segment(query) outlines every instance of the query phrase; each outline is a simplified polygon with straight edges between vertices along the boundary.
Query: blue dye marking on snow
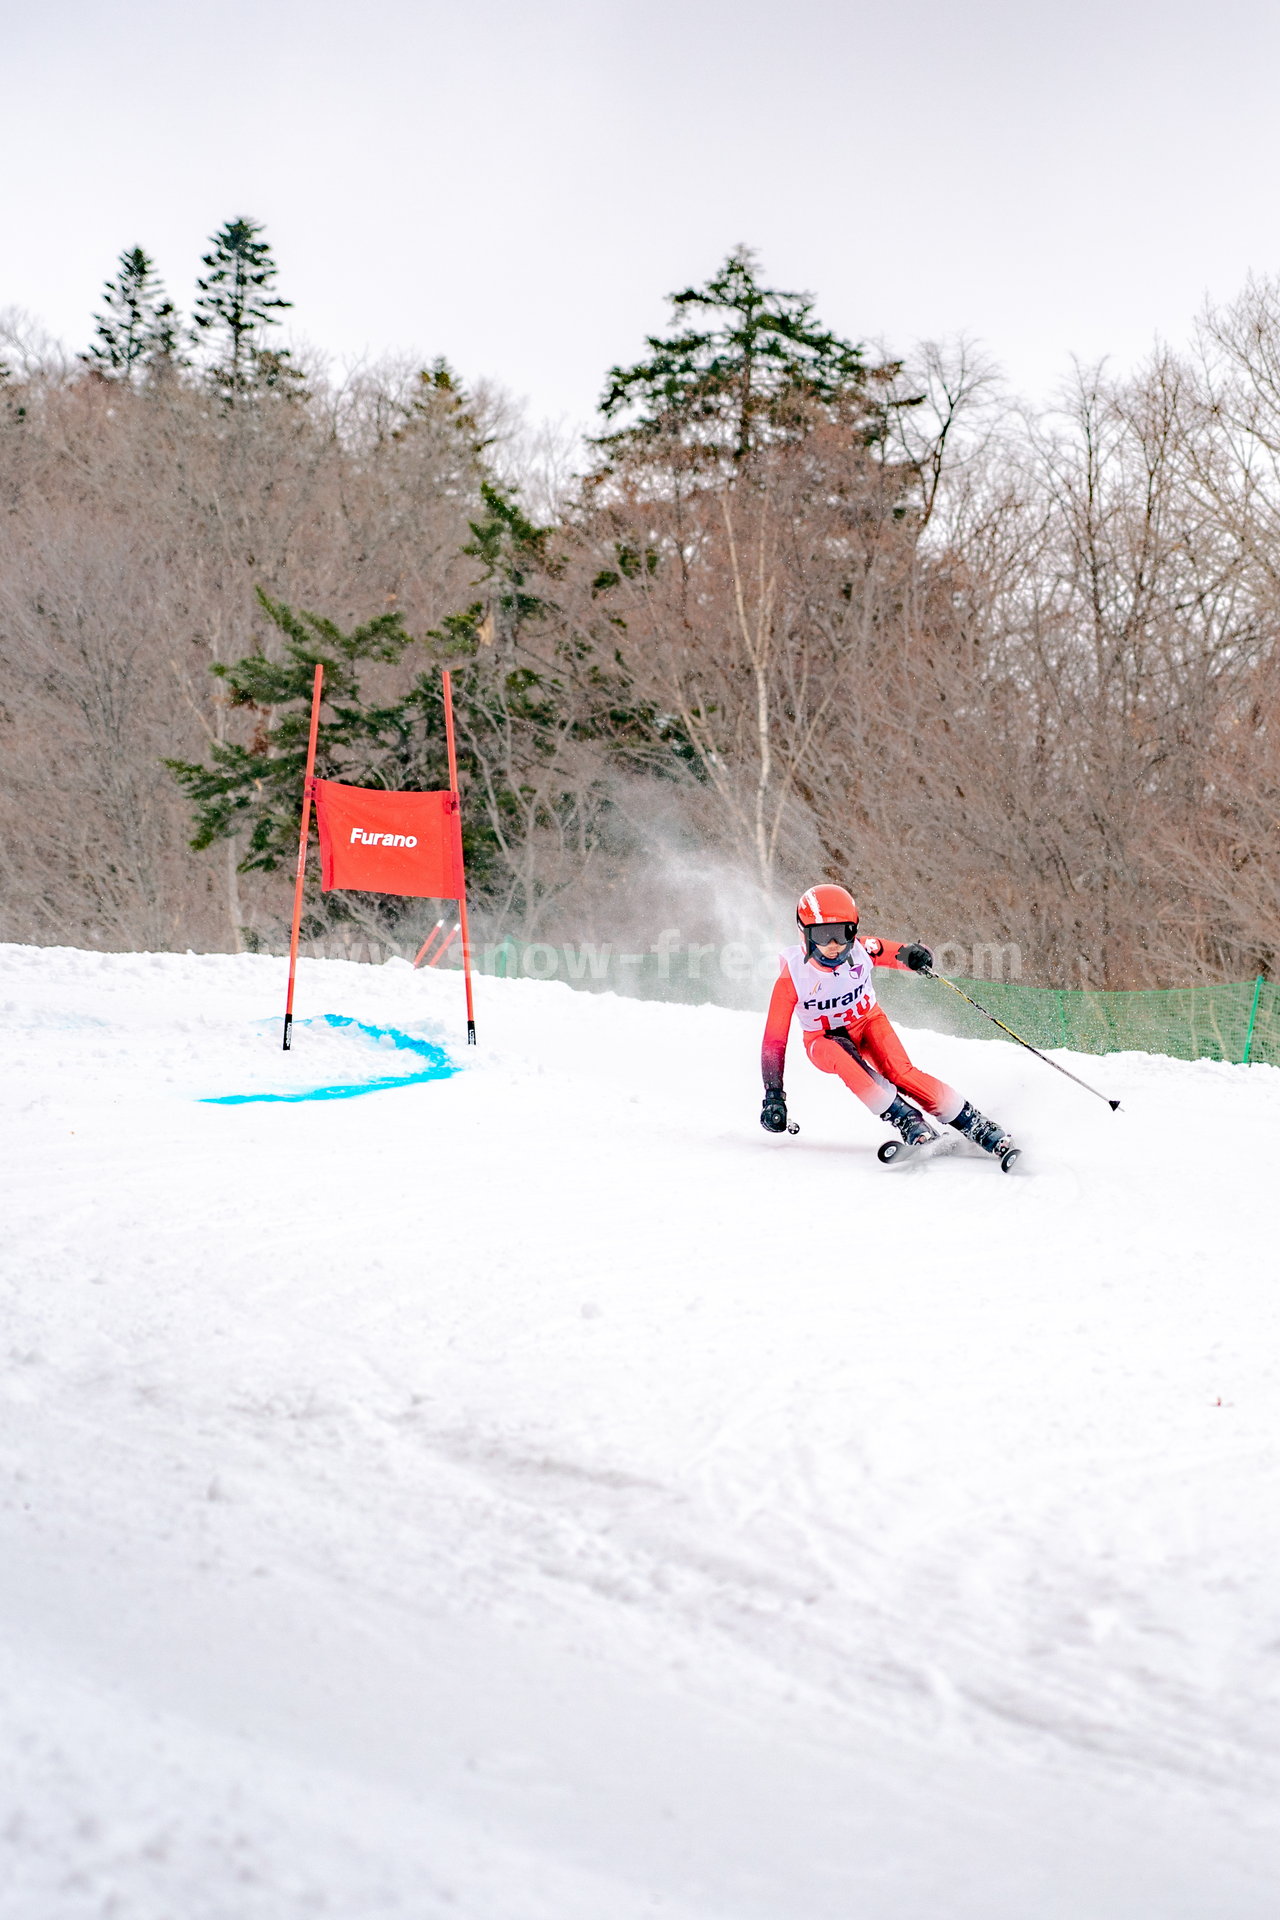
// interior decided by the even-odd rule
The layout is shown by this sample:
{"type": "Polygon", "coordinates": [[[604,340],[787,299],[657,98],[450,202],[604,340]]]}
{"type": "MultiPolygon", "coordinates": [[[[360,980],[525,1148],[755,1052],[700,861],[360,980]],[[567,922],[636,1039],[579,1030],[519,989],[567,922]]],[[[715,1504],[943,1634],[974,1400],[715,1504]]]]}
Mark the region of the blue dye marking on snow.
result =
{"type": "Polygon", "coordinates": [[[372,1026],[346,1016],[324,1015],[317,1021],[295,1022],[295,1031],[322,1023],[335,1028],[351,1028],[376,1045],[387,1044],[418,1056],[427,1063],[422,1070],[410,1073],[372,1078],[349,1084],[325,1086],[305,1091],[282,1093],[256,1093],[203,1097],[201,1104],[238,1105],[256,1103],[276,1103],[293,1104],[311,1101],[347,1099],[366,1094],[450,1077],[459,1070],[442,1046],[396,1029],[372,1026]]]}

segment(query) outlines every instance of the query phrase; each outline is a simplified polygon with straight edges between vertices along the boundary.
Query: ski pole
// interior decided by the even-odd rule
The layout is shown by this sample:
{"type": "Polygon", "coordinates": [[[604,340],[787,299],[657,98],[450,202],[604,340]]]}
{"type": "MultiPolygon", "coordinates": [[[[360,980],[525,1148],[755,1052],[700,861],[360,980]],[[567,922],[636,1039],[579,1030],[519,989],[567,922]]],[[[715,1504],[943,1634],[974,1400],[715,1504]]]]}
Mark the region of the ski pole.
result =
{"type": "Polygon", "coordinates": [[[983,1007],[954,982],[945,976],[936,973],[927,967],[920,970],[926,977],[943,983],[1018,1044],[1095,1096],[1104,1100],[1113,1112],[1120,1109],[1121,1102],[1110,1098],[1053,1060],[1015,1032],[996,1016],[983,1007]]]}

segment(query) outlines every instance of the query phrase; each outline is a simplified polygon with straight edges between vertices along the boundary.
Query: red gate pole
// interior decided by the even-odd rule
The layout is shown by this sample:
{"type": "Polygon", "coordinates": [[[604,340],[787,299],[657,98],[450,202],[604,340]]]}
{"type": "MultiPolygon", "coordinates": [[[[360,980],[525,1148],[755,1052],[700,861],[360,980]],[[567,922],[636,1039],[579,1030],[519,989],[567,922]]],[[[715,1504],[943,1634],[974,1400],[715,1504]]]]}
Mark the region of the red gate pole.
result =
{"type": "Polygon", "coordinates": [[[413,967],[417,969],[432,946],[444,923],[444,916],[440,916],[420,948],[413,962],[413,967]]]}
{"type": "MultiPolygon", "coordinates": [[[[476,1045],[476,1040],[471,971],[471,956],[468,927],[465,882],[465,870],[462,868],[459,907],[467,1015],[467,1045],[476,1045]]],[[[459,796],[450,673],[448,669],[443,669],[442,673],[450,788],[455,797],[459,796]]],[[[459,836],[459,863],[461,869],[461,827],[459,798],[458,832],[459,836]]]]}
{"type": "Polygon", "coordinates": [[[453,941],[459,930],[460,922],[456,922],[453,928],[449,932],[428,963],[429,968],[435,968],[451,948],[453,941]]]}
{"type": "Polygon", "coordinates": [[[306,766],[291,936],[289,974],[283,1036],[283,1050],[289,1050],[291,1046],[292,1014],[311,807],[313,792],[313,774],[318,732],[321,693],[324,669],[322,663],[316,663],[314,677],[309,740],[306,766]]]}

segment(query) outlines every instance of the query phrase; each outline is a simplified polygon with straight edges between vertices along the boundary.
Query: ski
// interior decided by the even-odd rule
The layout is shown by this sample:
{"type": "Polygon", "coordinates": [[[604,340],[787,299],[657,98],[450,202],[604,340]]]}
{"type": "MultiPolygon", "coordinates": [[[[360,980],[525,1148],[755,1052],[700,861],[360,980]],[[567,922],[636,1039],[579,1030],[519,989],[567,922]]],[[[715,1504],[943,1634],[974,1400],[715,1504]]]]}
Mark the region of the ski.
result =
{"type": "MultiPolygon", "coordinates": [[[[877,1158],[882,1165],[902,1167],[921,1163],[960,1146],[962,1135],[942,1133],[914,1146],[909,1146],[900,1140],[887,1140],[877,1149],[877,1158]]],[[[1020,1158],[1022,1149],[1009,1141],[998,1153],[991,1156],[1005,1173],[1012,1173],[1020,1158]]]]}

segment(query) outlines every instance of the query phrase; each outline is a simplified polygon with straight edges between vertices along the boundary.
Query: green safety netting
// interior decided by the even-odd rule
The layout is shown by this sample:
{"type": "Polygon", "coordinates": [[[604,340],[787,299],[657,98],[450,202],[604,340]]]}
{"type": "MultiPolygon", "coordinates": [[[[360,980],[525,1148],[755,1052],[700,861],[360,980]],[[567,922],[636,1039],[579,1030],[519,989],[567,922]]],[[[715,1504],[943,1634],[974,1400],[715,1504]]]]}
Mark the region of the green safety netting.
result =
{"type": "MultiPolygon", "coordinates": [[[[1065,1048],[1089,1054],[1134,1050],[1180,1058],[1280,1064],[1280,988],[1265,979],[1162,990],[1107,991],[1061,990],[956,977],[956,983],[1025,1040],[1042,1049],[1065,1048]]],[[[975,1037],[1002,1038],[998,1030],[940,982],[895,977],[882,997],[893,1016],[909,1024],[975,1037]]],[[[887,976],[877,975],[878,988],[887,976]]]]}

